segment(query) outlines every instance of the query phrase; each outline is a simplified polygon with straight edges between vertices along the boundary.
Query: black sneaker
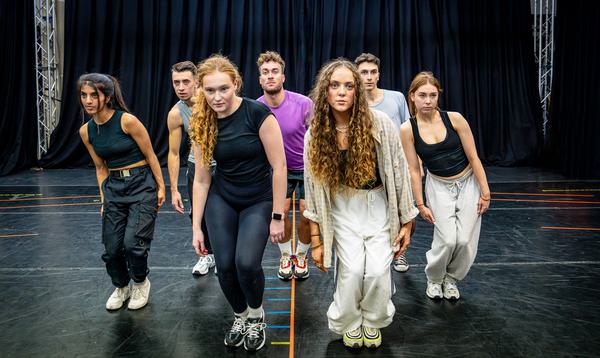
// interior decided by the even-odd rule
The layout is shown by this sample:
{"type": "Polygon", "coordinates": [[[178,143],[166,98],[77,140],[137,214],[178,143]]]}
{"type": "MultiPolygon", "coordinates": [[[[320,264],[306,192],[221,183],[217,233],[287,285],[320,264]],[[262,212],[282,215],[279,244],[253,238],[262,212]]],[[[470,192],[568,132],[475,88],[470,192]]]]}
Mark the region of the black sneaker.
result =
{"type": "Polygon", "coordinates": [[[246,322],[247,324],[247,331],[244,341],[244,348],[248,351],[256,351],[260,349],[264,346],[266,339],[265,329],[266,327],[266,323],[264,323],[264,316],[259,318],[248,318],[246,322]]]}
{"type": "Polygon", "coordinates": [[[236,316],[232,326],[230,330],[225,337],[224,344],[229,347],[238,347],[244,343],[244,339],[246,335],[248,327],[247,321],[245,318],[236,316]]]}

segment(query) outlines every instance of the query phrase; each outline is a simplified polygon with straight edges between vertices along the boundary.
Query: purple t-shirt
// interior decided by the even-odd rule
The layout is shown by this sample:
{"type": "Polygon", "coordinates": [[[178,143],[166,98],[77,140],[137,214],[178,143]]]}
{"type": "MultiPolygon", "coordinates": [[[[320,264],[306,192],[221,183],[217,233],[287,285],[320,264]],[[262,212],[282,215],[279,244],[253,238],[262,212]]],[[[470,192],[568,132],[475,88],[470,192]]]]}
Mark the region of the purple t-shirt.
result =
{"type": "Polygon", "coordinates": [[[279,124],[282,133],[285,150],[287,168],[291,170],[300,171],[304,170],[303,159],[304,136],[308,126],[309,117],[313,109],[313,104],[310,98],[294,92],[284,90],[285,97],[282,103],[277,107],[269,107],[263,96],[259,97],[258,101],[268,106],[274,114],[279,124]]]}

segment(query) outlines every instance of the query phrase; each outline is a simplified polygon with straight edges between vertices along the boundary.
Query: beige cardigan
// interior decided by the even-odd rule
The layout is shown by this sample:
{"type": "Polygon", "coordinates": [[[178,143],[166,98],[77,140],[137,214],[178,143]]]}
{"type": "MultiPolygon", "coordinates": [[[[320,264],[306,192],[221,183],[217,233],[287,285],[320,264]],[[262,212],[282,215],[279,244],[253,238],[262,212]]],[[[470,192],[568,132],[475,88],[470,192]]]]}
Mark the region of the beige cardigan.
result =
{"type": "MultiPolygon", "coordinates": [[[[414,204],[407,164],[397,128],[385,113],[371,109],[374,118],[373,133],[377,155],[378,167],[380,171],[380,176],[387,195],[388,207],[390,222],[390,238],[393,251],[397,251],[400,247],[392,245],[402,225],[408,222],[418,215],[418,211],[414,204]]],[[[310,146],[311,136],[310,130],[305,133],[304,153],[305,217],[319,224],[324,246],[324,266],[330,268],[334,235],[334,226],[331,205],[330,191],[314,178],[308,159],[308,150],[310,146]]]]}

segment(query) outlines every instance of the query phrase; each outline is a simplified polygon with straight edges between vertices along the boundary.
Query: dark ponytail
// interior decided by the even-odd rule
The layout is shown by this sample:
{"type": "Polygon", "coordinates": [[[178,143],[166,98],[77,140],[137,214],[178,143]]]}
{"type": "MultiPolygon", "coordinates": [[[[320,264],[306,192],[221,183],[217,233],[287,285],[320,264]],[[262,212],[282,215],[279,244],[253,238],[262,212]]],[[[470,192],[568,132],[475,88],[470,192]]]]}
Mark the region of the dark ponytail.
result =
{"type": "Polygon", "coordinates": [[[107,76],[113,83],[113,94],[109,103],[110,107],[129,113],[130,112],[124,100],[120,84],[114,76],[108,75],[107,76]]]}

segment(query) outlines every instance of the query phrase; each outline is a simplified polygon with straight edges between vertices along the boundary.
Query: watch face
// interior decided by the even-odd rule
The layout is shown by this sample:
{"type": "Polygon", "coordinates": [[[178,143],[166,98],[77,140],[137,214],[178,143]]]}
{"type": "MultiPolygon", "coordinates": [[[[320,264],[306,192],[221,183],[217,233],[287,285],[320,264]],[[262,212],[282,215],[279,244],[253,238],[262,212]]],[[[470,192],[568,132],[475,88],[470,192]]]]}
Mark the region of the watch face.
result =
{"type": "Polygon", "coordinates": [[[282,220],[282,214],[278,213],[272,213],[272,219],[277,220],[282,220]]]}

